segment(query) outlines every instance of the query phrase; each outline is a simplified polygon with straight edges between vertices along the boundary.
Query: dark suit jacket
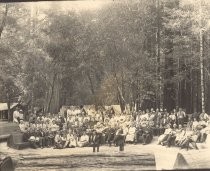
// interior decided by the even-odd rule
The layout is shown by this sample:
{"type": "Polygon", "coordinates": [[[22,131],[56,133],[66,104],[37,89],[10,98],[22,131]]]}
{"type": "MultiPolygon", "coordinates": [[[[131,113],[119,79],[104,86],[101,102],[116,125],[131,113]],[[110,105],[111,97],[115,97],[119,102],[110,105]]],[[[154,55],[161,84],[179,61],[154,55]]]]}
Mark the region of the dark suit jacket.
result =
{"type": "Polygon", "coordinates": [[[101,144],[102,136],[100,133],[98,133],[94,134],[91,138],[91,142],[94,144],[101,144]]]}

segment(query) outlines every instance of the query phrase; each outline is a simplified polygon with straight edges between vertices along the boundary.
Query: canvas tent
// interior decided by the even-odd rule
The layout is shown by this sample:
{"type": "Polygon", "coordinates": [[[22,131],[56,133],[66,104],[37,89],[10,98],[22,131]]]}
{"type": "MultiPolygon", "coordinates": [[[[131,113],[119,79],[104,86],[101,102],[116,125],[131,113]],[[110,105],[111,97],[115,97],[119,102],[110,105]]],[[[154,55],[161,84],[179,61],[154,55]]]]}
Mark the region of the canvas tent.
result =
{"type": "Polygon", "coordinates": [[[95,105],[84,105],[83,107],[84,111],[88,114],[86,115],[94,116],[96,114],[96,110],[95,105]]]}
{"type": "Polygon", "coordinates": [[[115,113],[116,114],[120,114],[122,112],[121,109],[120,105],[111,105],[111,106],[113,109],[115,113]]]}
{"type": "MultiPolygon", "coordinates": [[[[83,112],[83,109],[79,106],[65,106],[65,110],[67,110],[67,115],[70,116],[79,114],[83,112]]],[[[63,109],[64,111],[64,108],[63,109]]]]}

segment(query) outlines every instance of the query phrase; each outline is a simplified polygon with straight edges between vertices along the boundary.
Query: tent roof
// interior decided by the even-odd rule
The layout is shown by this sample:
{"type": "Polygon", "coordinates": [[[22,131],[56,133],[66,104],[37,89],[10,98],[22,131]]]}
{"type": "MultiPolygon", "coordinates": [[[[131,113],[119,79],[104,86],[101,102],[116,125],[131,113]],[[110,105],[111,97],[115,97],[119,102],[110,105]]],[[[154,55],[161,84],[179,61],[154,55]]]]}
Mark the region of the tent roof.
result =
{"type": "Polygon", "coordinates": [[[88,115],[94,115],[96,112],[95,105],[86,105],[84,106],[83,107],[83,108],[88,115]]]}
{"type": "Polygon", "coordinates": [[[111,106],[115,112],[116,113],[121,113],[122,112],[121,109],[120,105],[111,105],[111,106]]]}
{"type": "Polygon", "coordinates": [[[86,110],[95,110],[95,105],[85,105],[82,107],[86,110]]]}
{"type": "MultiPolygon", "coordinates": [[[[0,103],[0,111],[4,111],[9,109],[8,108],[7,103],[0,103]]],[[[10,107],[11,109],[18,105],[18,103],[11,103],[10,107]]]]}

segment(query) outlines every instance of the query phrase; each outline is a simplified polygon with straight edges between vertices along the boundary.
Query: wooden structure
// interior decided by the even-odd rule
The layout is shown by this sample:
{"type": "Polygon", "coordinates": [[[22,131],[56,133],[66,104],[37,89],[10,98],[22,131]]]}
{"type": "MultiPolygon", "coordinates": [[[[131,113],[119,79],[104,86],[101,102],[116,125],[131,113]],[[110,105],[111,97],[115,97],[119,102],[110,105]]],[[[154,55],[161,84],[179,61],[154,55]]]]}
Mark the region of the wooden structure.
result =
{"type": "Polygon", "coordinates": [[[19,150],[22,149],[26,148],[30,146],[30,143],[28,141],[24,141],[23,133],[14,132],[14,134],[13,132],[7,140],[7,144],[10,148],[14,148],[19,150]]]}
{"type": "MultiPolygon", "coordinates": [[[[7,120],[9,119],[8,112],[8,108],[7,103],[0,103],[0,120],[8,121],[7,120]]],[[[16,106],[18,106],[18,103],[12,103],[10,106],[10,111],[12,114],[16,106]]]]}

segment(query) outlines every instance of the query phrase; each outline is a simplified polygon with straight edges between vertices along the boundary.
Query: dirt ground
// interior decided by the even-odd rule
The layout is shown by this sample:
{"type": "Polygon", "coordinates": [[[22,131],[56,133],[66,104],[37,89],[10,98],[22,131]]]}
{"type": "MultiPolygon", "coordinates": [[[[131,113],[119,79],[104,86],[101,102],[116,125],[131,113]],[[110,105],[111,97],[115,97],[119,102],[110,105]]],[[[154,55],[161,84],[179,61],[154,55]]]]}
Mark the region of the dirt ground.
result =
{"type": "Polygon", "coordinates": [[[192,149],[188,151],[180,149],[176,147],[167,148],[156,144],[157,140],[157,137],[155,137],[152,143],[147,145],[143,145],[139,144],[138,145],[126,144],[124,152],[119,152],[118,147],[100,146],[100,153],[93,153],[91,147],[79,148],[55,149],[50,148],[38,149],[30,149],[18,150],[12,149],[7,147],[6,143],[0,143],[0,152],[4,154],[12,157],[16,164],[16,170],[67,170],[70,168],[74,170],[98,170],[102,168],[105,170],[147,170],[174,169],[175,165],[177,162],[177,155],[180,154],[186,159],[188,165],[181,163],[179,167],[184,168],[210,168],[210,157],[209,159],[210,149],[209,142],[203,144],[199,144],[199,150],[192,149]]]}

